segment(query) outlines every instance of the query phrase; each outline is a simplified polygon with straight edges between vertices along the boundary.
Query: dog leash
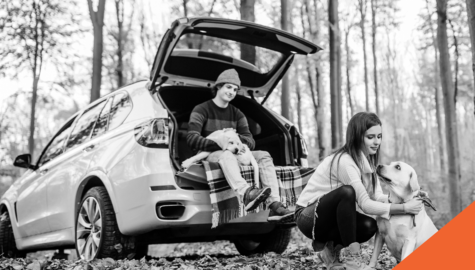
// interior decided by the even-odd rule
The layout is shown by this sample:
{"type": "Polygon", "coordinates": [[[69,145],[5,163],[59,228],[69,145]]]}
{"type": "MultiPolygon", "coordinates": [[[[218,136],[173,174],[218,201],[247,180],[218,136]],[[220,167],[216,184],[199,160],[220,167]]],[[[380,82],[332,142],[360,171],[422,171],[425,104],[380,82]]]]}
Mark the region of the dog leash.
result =
{"type": "MultiPolygon", "coordinates": [[[[420,192],[414,198],[420,199],[426,207],[430,207],[432,210],[437,211],[437,210],[433,204],[430,198],[426,195],[422,196],[420,192]]],[[[416,215],[410,214],[412,215],[413,223],[414,227],[416,227],[416,223],[415,218],[416,215]]],[[[391,203],[393,203],[389,200],[388,198],[388,202],[391,203]]],[[[425,191],[424,193],[426,194],[425,191]]]]}
{"type": "MultiPolygon", "coordinates": [[[[437,210],[433,204],[430,198],[425,195],[426,196],[422,196],[420,191],[416,197],[415,195],[415,198],[420,199],[426,207],[430,207],[432,210],[437,211],[437,210]]],[[[413,215],[413,221],[414,227],[416,226],[415,217],[415,215],[413,215]]]]}

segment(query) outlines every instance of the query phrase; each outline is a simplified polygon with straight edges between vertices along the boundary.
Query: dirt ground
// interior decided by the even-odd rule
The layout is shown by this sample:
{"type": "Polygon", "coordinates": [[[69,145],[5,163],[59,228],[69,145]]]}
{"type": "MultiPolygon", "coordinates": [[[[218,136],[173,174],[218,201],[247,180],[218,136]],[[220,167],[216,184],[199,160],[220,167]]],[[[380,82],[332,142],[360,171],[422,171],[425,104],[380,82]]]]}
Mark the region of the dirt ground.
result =
{"type": "MultiPolygon", "coordinates": [[[[142,270],[147,269],[155,270],[176,269],[188,270],[209,269],[242,269],[246,270],[295,269],[314,269],[321,270],[326,269],[311,247],[311,242],[294,227],[290,244],[283,254],[270,253],[246,257],[240,255],[232,243],[228,241],[221,241],[198,243],[189,243],[158,245],[149,245],[148,257],[137,260],[123,260],[101,259],[89,262],[78,260],[74,250],[65,250],[68,260],[51,259],[55,251],[45,251],[28,254],[27,259],[0,259],[0,269],[9,269],[20,270],[24,269],[35,270],[53,270],[57,269],[80,270],[102,270],[111,269],[115,270],[130,269],[142,270]]],[[[393,269],[396,263],[385,248],[379,258],[378,269],[383,270],[393,269]]],[[[372,252],[372,246],[371,241],[363,245],[363,255],[368,263],[372,252]]],[[[343,249],[340,259],[345,261],[347,252],[343,249]]]]}

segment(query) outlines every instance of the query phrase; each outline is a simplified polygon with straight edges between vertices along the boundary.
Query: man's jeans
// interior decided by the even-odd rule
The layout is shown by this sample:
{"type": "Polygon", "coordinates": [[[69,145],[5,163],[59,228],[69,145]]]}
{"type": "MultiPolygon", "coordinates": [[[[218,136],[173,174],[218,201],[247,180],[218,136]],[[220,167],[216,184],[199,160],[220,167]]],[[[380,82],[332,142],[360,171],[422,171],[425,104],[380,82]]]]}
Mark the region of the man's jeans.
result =
{"type": "MultiPolygon", "coordinates": [[[[245,191],[250,187],[246,180],[241,176],[239,164],[235,156],[229,151],[224,151],[220,150],[212,153],[208,156],[207,161],[219,163],[227,181],[231,187],[240,197],[242,202],[245,191]]],[[[271,193],[266,202],[267,206],[276,201],[280,201],[278,182],[272,158],[268,152],[264,151],[251,151],[258,164],[260,180],[262,187],[267,187],[271,188],[271,193]]]]}

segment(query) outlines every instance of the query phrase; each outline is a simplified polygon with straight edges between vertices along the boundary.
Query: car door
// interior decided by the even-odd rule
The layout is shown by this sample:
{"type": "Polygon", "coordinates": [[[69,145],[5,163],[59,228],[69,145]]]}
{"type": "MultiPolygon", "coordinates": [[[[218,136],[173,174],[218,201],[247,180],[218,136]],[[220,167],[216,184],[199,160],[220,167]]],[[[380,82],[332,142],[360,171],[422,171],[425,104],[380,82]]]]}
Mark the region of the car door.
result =
{"type": "Polygon", "coordinates": [[[107,100],[105,99],[95,103],[85,110],[76,122],[72,131],[65,145],[63,162],[61,164],[61,168],[52,172],[47,182],[48,220],[51,230],[56,231],[73,227],[74,225],[74,201],[79,181],[83,179],[88,169],[91,158],[94,154],[96,149],[95,140],[91,140],[91,134],[97,119],[107,100]]]}
{"type": "Polygon", "coordinates": [[[72,123],[74,122],[74,118],[67,122],[53,138],[43,151],[37,163],[38,168],[25,178],[21,180],[20,188],[18,190],[18,197],[15,205],[17,214],[19,236],[21,238],[44,233],[51,231],[47,218],[48,214],[47,185],[49,179],[52,173],[62,161],[63,147],[66,140],[71,130],[72,123]]]}

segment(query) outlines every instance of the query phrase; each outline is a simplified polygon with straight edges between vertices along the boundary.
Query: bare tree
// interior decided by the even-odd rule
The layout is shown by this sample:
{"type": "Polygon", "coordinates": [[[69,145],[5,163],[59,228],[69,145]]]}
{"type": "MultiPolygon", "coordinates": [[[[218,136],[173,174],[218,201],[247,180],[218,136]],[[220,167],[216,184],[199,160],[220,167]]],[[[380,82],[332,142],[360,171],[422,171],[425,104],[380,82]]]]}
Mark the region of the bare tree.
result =
{"type": "Polygon", "coordinates": [[[348,103],[350,111],[350,115],[354,115],[354,107],[351,92],[351,81],[350,77],[351,69],[351,50],[349,44],[349,37],[350,31],[353,25],[352,23],[349,23],[347,28],[344,30],[345,36],[345,41],[346,61],[346,83],[348,103]]]}
{"type": "Polygon", "coordinates": [[[358,0],[358,7],[360,14],[360,26],[362,37],[363,47],[364,69],[365,94],[365,107],[366,111],[369,111],[369,93],[368,76],[367,65],[366,44],[366,35],[365,24],[367,9],[367,0],[358,0]]]}
{"type": "MultiPolygon", "coordinates": [[[[435,77],[435,100],[437,128],[438,132],[439,142],[439,160],[442,171],[446,172],[446,143],[443,131],[445,127],[444,123],[442,120],[443,109],[442,104],[442,95],[440,85],[440,76],[436,76],[435,77]]],[[[439,75],[439,59],[438,46],[437,39],[435,31],[433,27],[429,5],[429,1],[426,0],[426,7],[428,14],[428,19],[429,29],[431,36],[432,42],[434,47],[435,71],[437,75],[439,75]]]]}
{"type": "MultiPolygon", "coordinates": [[[[240,10],[241,16],[241,20],[243,20],[253,22],[255,21],[255,15],[254,10],[255,4],[255,0],[241,0],[240,10]]],[[[253,64],[257,63],[256,62],[256,50],[254,46],[252,46],[245,44],[241,44],[241,59],[253,64]]]]}
{"type": "MultiPolygon", "coordinates": [[[[63,37],[72,35],[71,29],[67,26],[70,22],[66,21],[64,27],[52,22],[67,12],[63,2],[40,0],[24,2],[14,1],[2,1],[0,4],[0,9],[5,10],[8,15],[6,18],[0,21],[0,37],[3,46],[0,47],[0,67],[6,68],[11,67],[15,68],[19,70],[26,68],[31,71],[32,79],[32,91],[28,145],[29,152],[33,157],[35,148],[35,126],[39,84],[45,59],[58,52],[57,50],[68,41],[63,37]]],[[[72,19],[70,15],[60,19],[68,20],[72,19]]]]}
{"type": "Polygon", "coordinates": [[[300,132],[303,133],[302,116],[302,95],[299,81],[299,75],[300,73],[298,68],[296,67],[295,69],[294,82],[293,84],[295,85],[296,93],[296,107],[297,119],[298,127],[300,132]]]}
{"type": "Polygon", "coordinates": [[[105,0],[98,0],[95,6],[92,0],[87,0],[88,4],[90,18],[93,26],[93,34],[94,38],[93,47],[93,66],[92,75],[91,98],[91,102],[99,98],[100,97],[100,93],[102,77],[102,66],[103,44],[103,32],[104,20],[105,4],[105,0]]]}
{"type": "Polygon", "coordinates": [[[338,0],[329,0],[328,3],[329,31],[330,43],[329,41],[330,49],[330,82],[331,104],[331,119],[332,141],[332,148],[334,149],[338,147],[342,140],[342,135],[341,124],[342,120],[341,99],[341,78],[338,65],[340,54],[340,38],[338,16],[338,0]]]}
{"type": "Polygon", "coordinates": [[[379,96],[378,83],[377,60],[376,47],[376,34],[377,30],[376,19],[376,15],[378,8],[377,0],[371,0],[372,23],[372,42],[373,64],[373,69],[375,100],[376,113],[379,115],[380,110],[379,107],[379,99],[378,94],[379,96]]]}
{"type": "Polygon", "coordinates": [[[115,0],[115,6],[117,25],[117,30],[111,31],[111,35],[117,44],[117,48],[115,51],[116,60],[115,67],[115,74],[117,82],[117,88],[118,88],[126,84],[125,68],[124,63],[126,55],[131,51],[127,51],[126,47],[129,42],[129,35],[131,27],[133,15],[135,10],[133,7],[130,15],[130,19],[128,25],[124,25],[125,21],[124,10],[124,0],[115,0]]]}
{"type": "MultiPolygon", "coordinates": [[[[318,147],[318,155],[320,161],[327,155],[328,150],[326,146],[327,136],[325,130],[326,126],[324,105],[326,98],[323,84],[323,80],[321,77],[321,55],[317,55],[313,57],[314,61],[310,61],[308,57],[306,60],[306,67],[309,85],[310,96],[313,104],[317,135],[316,140],[318,147]]],[[[306,29],[304,20],[305,14],[308,21],[308,25],[309,39],[314,42],[320,41],[321,31],[321,23],[322,19],[320,18],[319,11],[316,0],[313,1],[313,7],[309,4],[310,0],[305,0],[304,3],[305,13],[302,6],[301,14],[302,20],[302,26],[305,38],[306,29]]]]}
{"type": "Polygon", "coordinates": [[[452,80],[452,75],[448,45],[447,28],[447,0],[437,0],[438,27],[437,28],[437,38],[440,57],[439,61],[440,69],[441,84],[444,96],[445,117],[446,129],[446,135],[448,159],[449,179],[449,183],[451,211],[452,216],[455,217],[462,210],[462,206],[460,196],[460,181],[461,177],[460,170],[460,160],[457,135],[457,125],[455,105],[455,98],[452,80]]]}
{"type": "MultiPolygon", "coordinates": [[[[466,0],[467,9],[470,33],[471,48],[472,56],[472,70],[474,82],[473,86],[474,90],[474,94],[475,92],[475,1],[471,0],[466,0]]],[[[475,94],[474,96],[474,107],[475,109],[475,94]]],[[[474,109],[474,114],[475,114],[475,110],[474,109]]]]}
{"type": "MultiPolygon", "coordinates": [[[[282,91],[281,98],[281,115],[288,119],[290,119],[290,102],[289,81],[288,74],[285,74],[282,81],[281,86],[282,91]]],[[[290,27],[289,18],[289,13],[288,0],[281,0],[281,26],[282,30],[287,31],[289,31],[290,27]]]]}

